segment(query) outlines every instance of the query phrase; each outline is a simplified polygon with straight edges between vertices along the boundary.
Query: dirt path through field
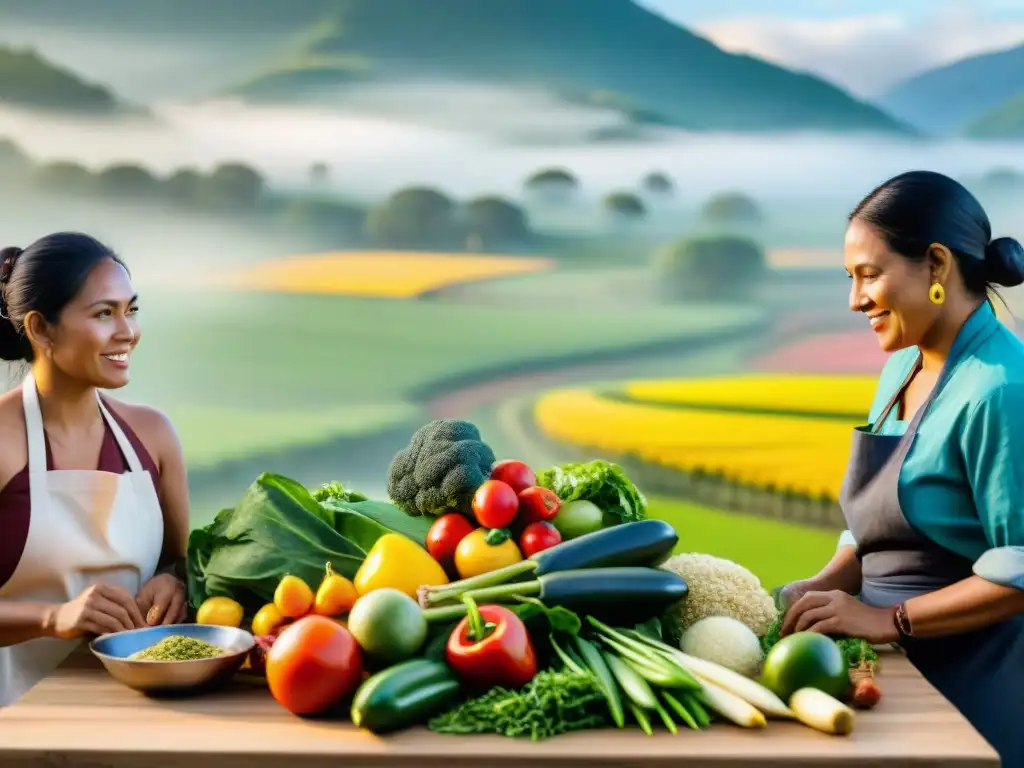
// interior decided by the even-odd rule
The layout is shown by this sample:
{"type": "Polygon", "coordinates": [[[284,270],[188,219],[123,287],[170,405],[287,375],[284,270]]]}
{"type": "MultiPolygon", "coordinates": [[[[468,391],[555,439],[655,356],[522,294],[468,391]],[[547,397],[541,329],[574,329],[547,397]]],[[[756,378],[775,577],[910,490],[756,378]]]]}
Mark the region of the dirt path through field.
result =
{"type": "MultiPolygon", "coordinates": [[[[707,360],[715,356],[733,356],[736,360],[772,361],[772,352],[761,358],[763,350],[785,350],[807,338],[808,327],[824,333],[829,329],[822,318],[788,315],[760,328],[745,328],[678,342],[649,351],[623,351],[598,361],[560,365],[513,374],[502,374],[474,383],[437,388],[436,393],[423,395],[424,418],[469,418],[481,408],[496,414],[496,424],[509,423],[498,416],[504,404],[527,398],[554,387],[626,379],[667,366],[679,371],[692,363],[695,374],[700,376],[707,360]]],[[[265,470],[281,473],[310,486],[335,479],[374,496],[384,497],[387,467],[395,452],[404,447],[418,424],[411,424],[378,434],[258,455],[191,472],[190,480],[195,524],[202,524],[224,506],[236,503],[247,486],[265,470]]]]}

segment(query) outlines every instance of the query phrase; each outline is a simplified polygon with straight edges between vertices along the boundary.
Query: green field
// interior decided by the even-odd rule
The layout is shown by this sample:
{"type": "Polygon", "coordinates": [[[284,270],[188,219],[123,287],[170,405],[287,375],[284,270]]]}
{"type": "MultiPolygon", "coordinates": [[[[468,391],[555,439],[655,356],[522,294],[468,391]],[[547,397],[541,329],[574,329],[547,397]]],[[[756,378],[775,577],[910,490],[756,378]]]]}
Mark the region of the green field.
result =
{"type": "Polygon", "coordinates": [[[757,320],[757,309],[653,307],[628,311],[606,311],[603,307],[498,306],[268,294],[200,294],[187,298],[147,293],[142,318],[145,339],[134,357],[133,380],[125,396],[163,408],[176,419],[191,467],[260,452],[261,447],[316,443],[337,436],[368,431],[416,417],[411,404],[420,388],[479,371],[594,352],[628,348],[638,344],[697,337],[757,320]]]}
{"type": "Polygon", "coordinates": [[[757,575],[767,590],[797,579],[810,577],[819,571],[833,555],[839,534],[771,519],[732,513],[665,498],[649,498],[649,516],[671,523],[681,537],[676,552],[700,552],[729,559],[747,568],[757,575]]]}

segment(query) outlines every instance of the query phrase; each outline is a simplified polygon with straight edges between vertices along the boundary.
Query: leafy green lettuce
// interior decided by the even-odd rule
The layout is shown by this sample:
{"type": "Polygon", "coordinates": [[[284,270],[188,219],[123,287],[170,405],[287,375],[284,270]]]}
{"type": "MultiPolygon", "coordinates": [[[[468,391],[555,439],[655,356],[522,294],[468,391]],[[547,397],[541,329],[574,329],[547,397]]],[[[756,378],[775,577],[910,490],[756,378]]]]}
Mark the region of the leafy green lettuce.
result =
{"type": "MultiPolygon", "coordinates": [[[[364,505],[378,517],[386,516],[386,503],[369,501],[326,505],[318,503],[302,484],[280,475],[265,473],[257,478],[234,508],[222,510],[208,526],[193,530],[188,541],[188,582],[190,607],[197,609],[207,597],[218,595],[228,596],[238,601],[251,613],[272,600],[275,589],[283,576],[290,574],[300,577],[315,590],[322,580],[328,561],[335,572],[351,579],[378,538],[393,530],[370,515],[353,508],[364,505]]],[[[407,519],[397,510],[393,510],[400,519],[407,519]]]]}
{"type": "Polygon", "coordinates": [[[564,464],[537,472],[538,484],[555,492],[563,502],[582,500],[590,501],[602,510],[606,516],[618,519],[613,522],[628,522],[647,518],[647,505],[645,497],[627,476],[619,465],[605,460],[594,460],[589,462],[564,464]]]}

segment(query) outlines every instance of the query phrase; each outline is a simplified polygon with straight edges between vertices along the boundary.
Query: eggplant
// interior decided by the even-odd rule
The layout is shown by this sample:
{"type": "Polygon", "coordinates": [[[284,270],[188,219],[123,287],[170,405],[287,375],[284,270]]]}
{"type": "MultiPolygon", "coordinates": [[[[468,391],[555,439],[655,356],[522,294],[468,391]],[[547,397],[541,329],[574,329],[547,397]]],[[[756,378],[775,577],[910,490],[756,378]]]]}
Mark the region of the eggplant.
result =
{"type": "Polygon", "coordinates": [[[549,607],[564,607],[575,612],[609,620],[619,625],[635,624],[660,615],[687,597],[688,585],[682,577],[667,570],[639,567],[598,568],[563,571],[546,574],[534,580],[481,588],[464,592],[479,604],[496,601],[511,601],[521,597],[536,597],[549,607]]]}
{"type": "Polygon", "coordinates": [[[661,520],[648,519],[613,526],[561,543],[534,555],[530,558],[486,573],[441,585],[420,587],[418,595],[422,607],[427,608],[459,601],[464,593],[528,578],[553,574],[558,572],[600,568],[633,567],[656,567],[668,559],[678,542],[679,536],[671,525],[661,520]]]}
{"type": "Polygon", "coordinates": [[[618,525],[596,531],[561,543],[533,555],[531,559],[537,563],[535,574],[539,576],[560,571],[597,568],[634,566],[655,567],[666,561],[678,543],[678,534],[670,524],[662,520],[648,519],[618,525]]]}

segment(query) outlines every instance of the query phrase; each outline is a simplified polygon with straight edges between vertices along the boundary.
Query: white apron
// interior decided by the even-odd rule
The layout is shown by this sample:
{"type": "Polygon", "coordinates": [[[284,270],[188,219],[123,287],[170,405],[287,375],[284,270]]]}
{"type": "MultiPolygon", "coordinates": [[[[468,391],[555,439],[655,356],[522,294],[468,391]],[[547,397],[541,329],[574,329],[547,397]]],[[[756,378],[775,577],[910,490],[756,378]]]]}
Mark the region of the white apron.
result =
{"type": "MultiPolygon", "coordinates": [[[[0,600],[59,603],[67,602],[95,583],[104,582],[120,586],[134,596],[156,570],[163,545],[164,522],[152,476],[144,470],[131,443],[100,400],[98,406],[130,469],[124,475],[92,470],[48,470],[42,415],[35,380],[30,373],[23,383],[23,403],[26,423],[31,512],[30,525],[23,554],[10,580],[0,588],[0,600]]],[[[8,705],[53,671],[80,642],[41,638],[0,649],[0,706],[8,705]]]]}

